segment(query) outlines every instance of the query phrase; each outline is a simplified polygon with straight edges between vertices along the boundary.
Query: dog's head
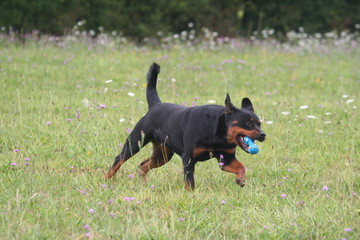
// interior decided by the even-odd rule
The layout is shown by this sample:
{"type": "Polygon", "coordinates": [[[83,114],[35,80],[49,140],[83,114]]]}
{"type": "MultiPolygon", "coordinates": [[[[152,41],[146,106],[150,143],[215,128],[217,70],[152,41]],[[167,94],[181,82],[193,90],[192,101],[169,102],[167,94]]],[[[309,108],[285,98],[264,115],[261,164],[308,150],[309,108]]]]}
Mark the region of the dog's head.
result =
{"type": "Polygon", "coordinates": [[[261,123],[259,117],[255,113],[251,101],[247,98],[243,98],[241,108],[236,108],[231,102],[230,97],[228,93],[225,102],[225,117],[226,127],[227,141],[232,144],[236,144],[246,152],[249,152],[248,147],[244,142],[244,137],[247,136],[253,140],[257,140],[261,142],[265,140],[266,135],[261,129],[261,123]]]}

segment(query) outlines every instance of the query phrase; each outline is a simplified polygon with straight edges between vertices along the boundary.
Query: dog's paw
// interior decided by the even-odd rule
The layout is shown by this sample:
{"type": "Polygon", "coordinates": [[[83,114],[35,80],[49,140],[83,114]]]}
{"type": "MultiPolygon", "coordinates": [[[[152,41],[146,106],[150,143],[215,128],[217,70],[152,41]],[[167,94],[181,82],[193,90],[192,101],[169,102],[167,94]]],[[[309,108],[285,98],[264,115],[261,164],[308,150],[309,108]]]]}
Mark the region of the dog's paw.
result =
{"type": "Polygon", "coordinates": [[[246,182],[245,179],[240,178],[236,178],[236,182],[240,187],[244,187],[246,182]]]}
{"type": "Polygon", "coordinates": [[[145,177],[146,175],[146,173],[145,172],[140,169],[142,168],[138,168],[137,170],[137,174],[140,176],[145,177]]]}
{"type": "Polygon", "coordinates": [[[147,174],[139,168],[137,171],[138,175],[142,177],[143,181],[144,182],[148,181],[147,180],[146,176],[147,174]]]}

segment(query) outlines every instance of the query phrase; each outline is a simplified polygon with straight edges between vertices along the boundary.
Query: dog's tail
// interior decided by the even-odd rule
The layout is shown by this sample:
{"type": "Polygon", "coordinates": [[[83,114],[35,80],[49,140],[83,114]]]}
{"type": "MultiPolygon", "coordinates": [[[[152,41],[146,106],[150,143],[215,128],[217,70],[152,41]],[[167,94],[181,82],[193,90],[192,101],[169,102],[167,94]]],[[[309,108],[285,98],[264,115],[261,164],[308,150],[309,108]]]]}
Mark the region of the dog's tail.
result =
{"type": "Polygon", "coordinates": [[[158,64],[154,63],[150,66],[150,68],[147,75],[147,83],[146,96],[149,108],[156,104],[161,103],[161,101],[158,95],[156,88],[158,74],[160,73],[160,67],[158,64]]]}

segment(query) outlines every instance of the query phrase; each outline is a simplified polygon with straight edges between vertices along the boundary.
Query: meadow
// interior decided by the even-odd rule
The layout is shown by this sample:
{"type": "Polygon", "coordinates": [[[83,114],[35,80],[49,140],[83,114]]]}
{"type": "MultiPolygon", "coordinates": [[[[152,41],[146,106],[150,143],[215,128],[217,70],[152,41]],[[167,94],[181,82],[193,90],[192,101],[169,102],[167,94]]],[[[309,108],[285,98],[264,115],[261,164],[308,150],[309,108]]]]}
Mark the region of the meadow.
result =
{"type": "Polygon", "coordinates": [[[123,40],[111,41],[106,38],[97,41],[79,37],[59,39],[29,39],[25,44],[3,36],[0,42],[0,239],[360,239],[360,170],[359,153],[360,141],[359,126],[360,59],[359,42],[355,40],[317,41],[306,39],[292,43],[280,43],[267,39],[261,41],[217,39],[211,36],[194,46],[178,39],[159,47],[148,44],[137,46],[123,40]],[[259,144],[260,154],[250,155],[238,148],[237,157],[247,168],[247,185],[241,189],[235,182],[235,175],[221,171],[215,159],[197,164],[195,174],[196,188],[193,192],[184,190],[181,159],[176,155],[166,166],[150,171],[146,184],[136,173],[137,165],[151,154],[150,144],[124,164],[114,179],[106,181],[103,177],[119,153],[128,134],[147,109],[145,94],[145,77],[151,62],[158,62],[161,67],[158,91],[162,101],[192,106],[213,103],[223,105],[226,93],[230,94],[233,103],[240,108],[242,97],[249,97],[262,121],[267,140],[259,144]]]}

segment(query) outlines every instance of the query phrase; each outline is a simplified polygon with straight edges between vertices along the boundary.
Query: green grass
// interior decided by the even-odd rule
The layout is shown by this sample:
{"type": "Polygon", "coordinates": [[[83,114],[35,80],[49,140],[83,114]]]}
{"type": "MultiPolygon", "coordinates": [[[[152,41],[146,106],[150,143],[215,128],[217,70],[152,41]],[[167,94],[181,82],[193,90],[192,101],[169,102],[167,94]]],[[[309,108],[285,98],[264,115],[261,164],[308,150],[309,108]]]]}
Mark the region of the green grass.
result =
{"type": "Polygon", "coordinates": [[[359,51],[331,49],[327,52],[283,51],[260,45],[231,50],[226,48],[214,51],[176,46],[167,51],[133,47],[111,48],[96,46],[90,50],[86,44],[72,44],[61,48],[43,44],[11,45],[3,43],[0,47],[0,219],[0,239],[273,239],[359,239],[360,213],[360,174],[359,151],[360,145],[358,95],[360,91],[359,51]],[[228,91],[234,104],[239,106],[243,97],[249,97],[263,122],[263,129],[267,134],[267,140],[259,145],[261,153],[251,156],[238,149],[237,158],[247,166],[247,186],[240,189],[235,182],[235,175],[220,170],[215,159],[196,165],[195,180],[197,185],[194,193],[184,190],[181,161],[177,155],[165,166],[149,172],[147,183],[143,183],[136,173],[137,165],[151,153],[151,146],[147,146],[121,168],[114,180],[106,181],[102,178],[120,151],[119,144],[123,144],[128,131],[147,110],[145,95],[145,76],[149,66],[155,60],[162,68],[158,90],[162,101],[190,105],[194,101],[199,105],[207,104],[210,99],[222,105],[228,91]],[[106,104],[106,109],[97,110],[99,104],[106,104]],[[233,63],[222,63],[231,58],[233,63]],[[129,92],[135,93],[134,97],[127,96],[129,92]],[[126,202],[125,197],[136,198],[126,202]]]}

